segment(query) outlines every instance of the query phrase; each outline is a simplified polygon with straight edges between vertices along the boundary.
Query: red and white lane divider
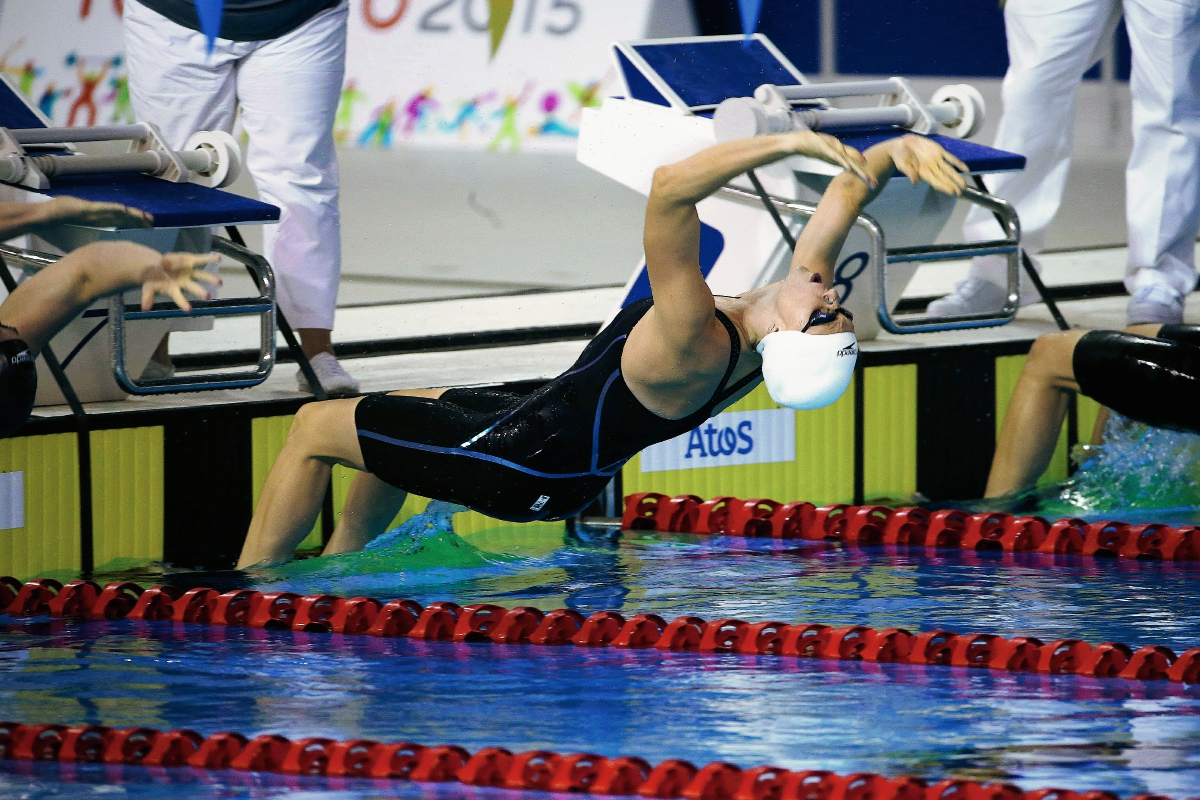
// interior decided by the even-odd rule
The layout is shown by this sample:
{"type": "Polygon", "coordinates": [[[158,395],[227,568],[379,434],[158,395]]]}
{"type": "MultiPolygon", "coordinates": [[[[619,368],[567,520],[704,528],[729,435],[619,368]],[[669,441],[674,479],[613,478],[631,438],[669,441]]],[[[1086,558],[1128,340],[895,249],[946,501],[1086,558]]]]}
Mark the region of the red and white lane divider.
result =
{"type": "MultiPolygon", "coordinates": [[[[949,779],[931,784],[914,777],[887,778],[870,772],[843,776],[820,770],[792,771],[766,765],[746,770],[725,762],[714,762],[699,768],[685,760],[666,760],[655,766],[638,757],[606,758],[592,753],[559,754],[545,749],[515,754],[501,747],[486,747],[473,753],[454,745],[426,746],[409,742],[384,743],[363,739],[341,741],[317,736],[291,740],[275,733],[248,738],[236,732],[219,732],[206,737],[187,729],[165,731],[144,727],[114,729],[95,725],[20,724],[0,721],[0,759],[95,763],[204,770],[233,770],[301,775],[441,782],[528,790],[700,800],[1120,800],[1113,792],[1046,789],[1026,792],[1011,784],[949,779]]],[[[1141,794],[1128,800],[1170,800],[1159,795],[1141,794]]]]}
{"type": "Polygon", "coordinates": [[[1073,517],[1051,522],[1043,517],[944,510],[933,512],[913,507],[894,509],[876,505],[856,506],[840,504],[817,507],[807,502],[782,503],[762,498],[745,500],[725,495],[705,501],[694,495],[669,496],[654,492],[627,495],[622,529],[794,540],[835,540],[851,545],[887,545],[946,549],[983,550],[1183,562],[1200,560],[1200,526],[1174,527],[1157,523],[1133,525],[1114,521],[1088,522],[1073,517]]]}
{"type": "Polygon", "coordinates": [[[1185,683],[1200,683],[1200,646],[1178,655],[1165,646],[1146,645],[1135,650],[1121,643],[1107,642],[1094,645],[1073,638],[1044,642],[1031,636],[1006,638],[986,633],[958,634],[941,629],[914,633],[902,629],[744,621],[683,616],[669,622],[655,614],[622,615],[608,610],[585,616],[569,608],[544,612],[531,607],[436,602],[426,606],[406,598],[384,603],[372,598],[236,590],[224,593],[202,587],[185,592],[170,586],[141,587],[132,583],[112,583],[102,588],[90,581],[73,581],[64,586],[49,578],[24,583],[0,577],[0,609],[13,616],[45,616],[105,620],[131,619],[388,637],[520,645],[638,648],[956,667],[1185,683]]]}

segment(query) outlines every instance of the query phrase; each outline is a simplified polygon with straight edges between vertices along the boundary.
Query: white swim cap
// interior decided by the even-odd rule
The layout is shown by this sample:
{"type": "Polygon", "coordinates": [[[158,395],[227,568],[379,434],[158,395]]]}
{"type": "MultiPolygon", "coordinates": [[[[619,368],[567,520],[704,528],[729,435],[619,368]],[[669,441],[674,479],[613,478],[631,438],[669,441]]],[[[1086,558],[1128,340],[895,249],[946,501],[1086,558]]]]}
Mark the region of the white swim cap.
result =
{"type": "Polygon", "coordinates": [[[780,405],[799,410],[818,409],[832,404],[845,392],[853,376],[858,352],[857,338],[852,331],[823,335],[805,333],[798,331],[775,331],[763,337],[756,349],[763,359],[762,372],[770,397],[780,405]]]}

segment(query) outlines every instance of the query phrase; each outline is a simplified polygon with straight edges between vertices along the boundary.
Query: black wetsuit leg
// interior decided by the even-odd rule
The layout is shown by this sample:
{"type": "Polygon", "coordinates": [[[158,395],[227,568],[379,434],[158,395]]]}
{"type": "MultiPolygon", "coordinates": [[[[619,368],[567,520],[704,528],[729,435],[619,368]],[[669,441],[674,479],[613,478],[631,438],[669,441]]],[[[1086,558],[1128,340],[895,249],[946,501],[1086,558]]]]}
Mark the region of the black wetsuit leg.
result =
{"type": "Polygon", "coordinates": [[[408,396],[370,395],[357,405],[355,421],[366,469],[391,485],[422,496],[460,504],[493,517],[514,522],[561,518],[572,515],[588,505],[607,483],[608,477],[589,475],[562,475],[541,473],[509,460],[465,448],[465,444],[513,412],[524,398],[506,393],[458,389],[444,393],[439,400],[408,396]]]}
{"type": "Polygon", "coordinates": [[[37,389],[37,376],[33,356],[28,346],[18,338],[0,341],[0,438],[12,435],[27,421],[32,411],[37,389]]]}
{"type": "MultiPolygon", "coordinates": [[[[1200,347],[1181,342],[1184,335],[1191,339],[1193,333],[1168,330],[1167,334],[1181,339],[1152,338],[1116,331],[1092,331],[1079,340],[1073,354],[1073,372],[1082,393],[1124,416],[1157,427],[1200,434],[1200,347]]],[[[1164,326],[1164,328],[1186,328],[1190,326],[1164,326]]]]}
{"type": "Polygon", "coordinates": [[[1161,327],[1155,338],[1164,339],[1195,347],[1200,347],[1200,326],[1181,324],[1168,324],[1161,327]]]}

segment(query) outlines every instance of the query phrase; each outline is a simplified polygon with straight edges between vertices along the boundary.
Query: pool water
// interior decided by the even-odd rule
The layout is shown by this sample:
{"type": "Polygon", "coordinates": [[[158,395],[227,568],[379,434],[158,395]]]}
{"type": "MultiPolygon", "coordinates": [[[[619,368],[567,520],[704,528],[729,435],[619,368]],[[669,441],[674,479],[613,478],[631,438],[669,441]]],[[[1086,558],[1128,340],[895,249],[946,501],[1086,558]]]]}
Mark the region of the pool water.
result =
{"type": "MultiPolygon", "coordinates": [[[[430,642],[140,622],[88,623],[7,620],[0,627],[0,719],[192,728],[206,735],[219,730],[460,744],[472,751],[484,746],[668,758],[815,769],[1011,781],[1027,789],[1050,787],[1200,796],[1200,687],[958,669],[736,655],[430,642]]],[[[1026,555],[847,548],[837,545],[635,533],[589,539],[513,526],[463,539],[433,523],[411,536],[395,535],[384,548],[240,576],[260,589],[521,605],[660,614],[931,629],[1166,645],[1180,652],[1200,642],[1200,566],[1026,555]]],[[[510,795],[492,790],[313,780],[293,788],[284,778],[215,773],[199,785],[191,772],[131,769],[120,791],[130,796],[268,796],[298,789],[313,797],[510,795]]],[[[61,796],[111,792],[103,767],[77,767],[69,782],[57,766],[0,762],[0,795],[61,796]]]]}

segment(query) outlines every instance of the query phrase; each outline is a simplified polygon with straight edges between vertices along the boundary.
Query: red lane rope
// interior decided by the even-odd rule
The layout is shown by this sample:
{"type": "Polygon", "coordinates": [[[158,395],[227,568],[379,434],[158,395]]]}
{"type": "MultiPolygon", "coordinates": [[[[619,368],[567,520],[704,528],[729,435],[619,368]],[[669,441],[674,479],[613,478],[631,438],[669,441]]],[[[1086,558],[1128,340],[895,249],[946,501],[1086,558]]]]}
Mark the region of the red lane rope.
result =
{"type": "Polygon", "coordinates": [[[1045,643],[1033,636],[1005,638],[987,633],[957,634],[943,629],[913,633],[903,629],[763,622],[683,616],[669,622],[656,614],[637,614],[627,618],[611,610],[586,616],[568,608],[543,612],[527,605],[510,608],[489,604],[459,605],[448,601],[424,605],[404,598],[385,603],[369,597],[343,598],[325,594],[304,596],[288,592],[261,592],[245,589],[221,593],[205,587],[184,592],[172,586],[141,587],[133,583],[112,582],[103,588],[82,579],[63,585],[50,578],[20,584],[13,578],[0,576],[0,609],[13,616],[45,615],[96,620],[132,619],[200,624],[464,642],[657,649],[961,667],[1147,681],[1200,682],[1200,646],[1177,655],[1165,646],[1146,645],[1135,650],[1122,643],[1106,642],[1095,645],[1069,638],[1045,643]]]}
{"type": "Polygon", "coordinates": [[[944,510],[934,512],[912,507],[894,509],[876,505],[856,506],[840,504],[818,507],[806,502],[781,503],[761,498],[745,500],[725,495],[705,501],[694,495],[669,496],[652,492],[627,495],[622,529],[780,539],[833,540],[852,545],[890,545],[942,549],[987,550],[1183,562],[1200,560],[1200,528],[1193,526],[1174,527],[1157,523],[1133,525],[1115,521],[1087,522],[1073,517],[1051,522],[1043,517],[944,510]]]}
{"type": "MultiPolygon", "coordinates": [[[[1013,784],[947,779],[931,784],[914,777],[887,778],[870,772],[842,776],[824,770],[792,771],[767,765],[745,770],[727,762],[714,762],[698,768],[688,761],[670,759],[653,766],[638,757],[606,758],[592,753],[559,754],[545,749],[515,754],[501,747],[486,747],[473,753],[454,745],[426,746],[409,742],[383,743],[365,739],[341,741],[316,736],[292,740],[277,734],[264,734],[250,739],[236,732],[220,732],[204,737],[188,728],[163,732],[146,726],[116,729],[95,725],[22,724],[0,721],[0,758],[10,759],[263,772],[300,775],[410,780],[420,782],[448,782],[515,789],[697,800],[1120,800],[1115,794],[1102,791],[1080,792],[1058,789],[1023,791],[1013,784]]],[[[1161,795],[1140,794],[1128,800],[1171,800],[1161,795]]]]}

